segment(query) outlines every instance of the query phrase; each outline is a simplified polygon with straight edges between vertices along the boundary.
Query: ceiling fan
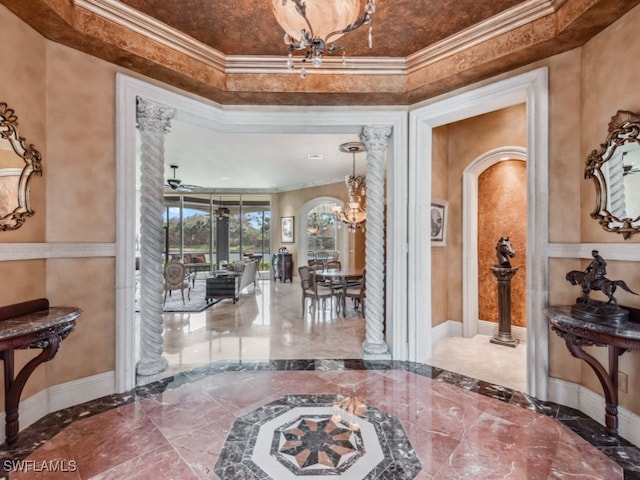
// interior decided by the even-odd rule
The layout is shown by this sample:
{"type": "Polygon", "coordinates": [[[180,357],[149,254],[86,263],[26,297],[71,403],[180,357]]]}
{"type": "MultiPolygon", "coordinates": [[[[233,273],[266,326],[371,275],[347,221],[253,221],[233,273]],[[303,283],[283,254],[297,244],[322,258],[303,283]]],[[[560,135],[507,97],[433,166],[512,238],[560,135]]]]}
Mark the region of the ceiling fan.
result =
{"type": "Polygon", "coordinates": [[[203,187],[192,185],[183,184],[181,180],[176,177],[176,171],[179,167],[176,165],[170,165],[170,167],[173,171],[173,177],[166,180],[165,187],[175,191],[184,191],[188,192],[196,190],[201,190],[203,187]]]}
{"type": "Polygon", "coordinates": [[[222,197],[220,195],[219,206],[215,212],[216,217],[219,219],[226,218],[224,217],[229,218],[230,216],[230,209],[224,206],[222,201],[222,197]]]}

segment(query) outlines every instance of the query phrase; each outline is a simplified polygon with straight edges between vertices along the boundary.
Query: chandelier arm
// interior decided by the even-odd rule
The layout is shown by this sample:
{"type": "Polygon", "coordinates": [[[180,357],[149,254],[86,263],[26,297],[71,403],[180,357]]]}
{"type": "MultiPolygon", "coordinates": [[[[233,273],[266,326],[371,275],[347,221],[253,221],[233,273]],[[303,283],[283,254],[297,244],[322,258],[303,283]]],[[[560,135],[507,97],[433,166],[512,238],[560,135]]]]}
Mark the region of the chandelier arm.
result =
{"type": "Polygon", "coordinates": [[[296,7],[296,11],[302,16],[309,29],[308,32],[303,30],[305,37],[306,35],[305,42],[308,37],[311,41],[315,35],[314,36],[313,28],[310,23],[306,15],[306,5],[303,1],[299,0],[293,0],[296,7]]]}
{"type": "Polygon", "coordinates": [[[371,23],[372,21],[368,12],[366,12],[352,24],[348,25],[344,28],[340,30],[329,33],[325,38],[325,43],[330,43],[329,40],[333,36],[345,34],[355,30],[361,26],[366,23],[371,23]]]}

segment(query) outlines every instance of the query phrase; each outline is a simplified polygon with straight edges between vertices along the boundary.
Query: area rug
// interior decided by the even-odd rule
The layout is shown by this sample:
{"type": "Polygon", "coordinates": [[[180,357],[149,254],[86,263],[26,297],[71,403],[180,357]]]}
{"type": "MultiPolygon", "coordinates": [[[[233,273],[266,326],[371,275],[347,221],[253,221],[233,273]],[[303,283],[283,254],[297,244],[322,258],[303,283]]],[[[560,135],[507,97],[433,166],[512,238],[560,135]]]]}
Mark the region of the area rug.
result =
{"type": "MultiPolygon", "coordinates": [[[[168,294],[163,310],[165,312],[171,312],[194,313],[201,312],[210,307],[218,303],[222,299],[212,299],[208,304],[205,299],[206,287],[206,283],[205,279],[196,280],[188,296],[185,289],[185,302],[183,305],[181,292],[178,290],[171,292],[171,295],[168,294]]],[[[136,312],[140,312],[139,299],[139,292],[137,292],[136,301],[136,312]]]]}

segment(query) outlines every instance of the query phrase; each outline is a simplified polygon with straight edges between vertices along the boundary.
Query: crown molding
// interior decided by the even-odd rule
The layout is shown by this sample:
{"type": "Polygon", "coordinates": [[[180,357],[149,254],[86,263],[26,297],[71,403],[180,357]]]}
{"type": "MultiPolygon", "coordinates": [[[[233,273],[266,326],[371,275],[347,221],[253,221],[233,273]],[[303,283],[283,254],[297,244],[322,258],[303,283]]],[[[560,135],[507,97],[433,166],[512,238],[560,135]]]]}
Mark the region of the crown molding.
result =
{"type": "Polygon", "coordinates": [[[153,41],[168,47],[220,71],[224,72],[227,59],[225,55],[205,44],[147,15],[140,12],[117,0],[73,0],[73,4],[129,30],[148,38],[153,41]]]}
{"type": "MultiPolygon", "coordinates": [[[[529,0],[406,57],[349,57],[345,65],[340,58],[326,58],[321,68],[309,68],[316,74],[403,75],[410,73],[541,18],[554,13],[564,4],[566,0],[529,0]]],[[[213,48],[147,15],[140,12],[117,0],[73,0],[73,4],[116,24],[179,52],[221,72],[235,74],[296,73],[298,69],[292,72],[286,68],[286,56],[227,56],[213,48]]]]}
{"type": "Polygon", "coordinates": [[[406,57],[408,73],[412,72],[487,41],[541,18],[555,13],[566,0],[530,0],[513,7],[478,24],[474,25],[447,38],[406,57]]]}
{"type": "Polygon", "coordinates": [[[316,68],[309,64],[302,64],[299,57],[294,65],[295,70],[289,70],[286,65],[287,56],[228,56],[225,72],[230,73],[256,74],[263,73],[298,73],[302,66],[314,74],[343,74],[374,75],[407,75],[406,59],[401,57],[347,57],[344,63],[342,58],[332,57],[323,57],[322,66],[316,68]]]}

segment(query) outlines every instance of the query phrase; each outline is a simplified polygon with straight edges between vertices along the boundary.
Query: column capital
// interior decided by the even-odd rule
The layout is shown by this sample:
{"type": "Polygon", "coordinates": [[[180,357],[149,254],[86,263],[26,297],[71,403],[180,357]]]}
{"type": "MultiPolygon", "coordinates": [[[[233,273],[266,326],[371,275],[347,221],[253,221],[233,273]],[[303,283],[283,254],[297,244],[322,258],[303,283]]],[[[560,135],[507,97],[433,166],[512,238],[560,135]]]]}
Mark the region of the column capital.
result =
{"type": "Polygon", "coordinates": [[[387,125],[380,125],[378,126],[364,126],[360,135],[360,139],[364,144],[367,151],[371,152],[376,151],[380,151],[384,152],[388,144],[390,136],[392,132],[392,127],[387,125]]]}
{"type": "Polygon", "coordinates": [[[175,109],[171,108],[137,97],[136,108],[137,127],[141,130],[164,134],[169,132],[171,124],[170,122],[175,113],[175,109]]]}

